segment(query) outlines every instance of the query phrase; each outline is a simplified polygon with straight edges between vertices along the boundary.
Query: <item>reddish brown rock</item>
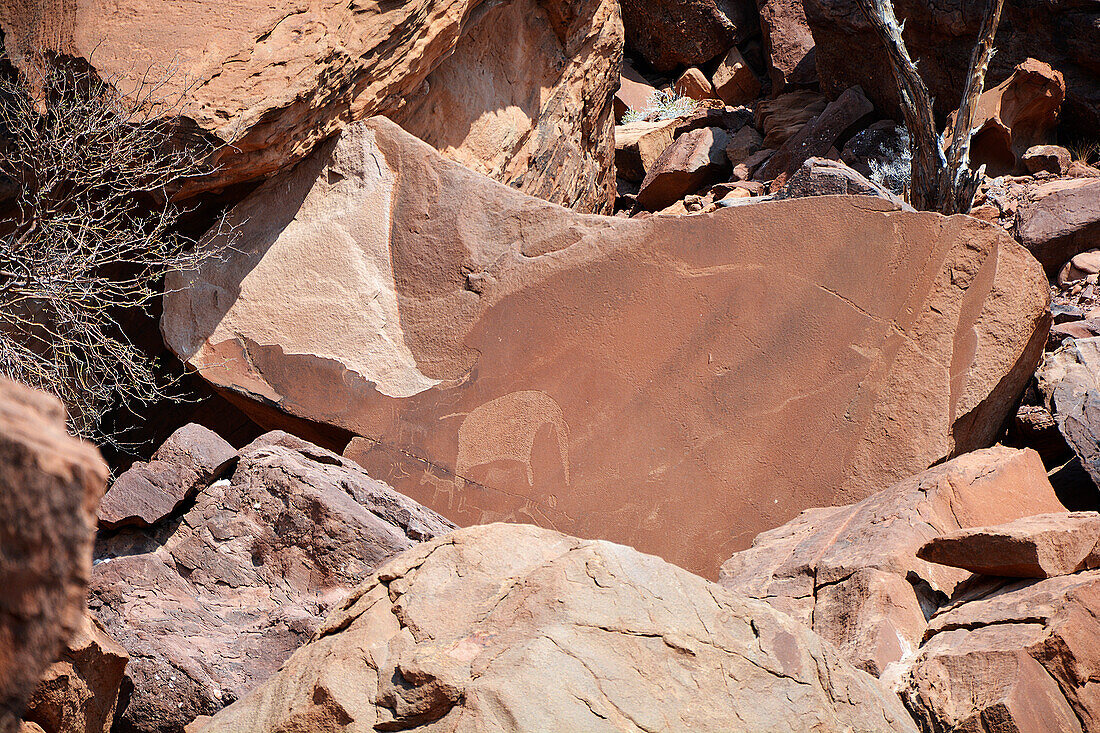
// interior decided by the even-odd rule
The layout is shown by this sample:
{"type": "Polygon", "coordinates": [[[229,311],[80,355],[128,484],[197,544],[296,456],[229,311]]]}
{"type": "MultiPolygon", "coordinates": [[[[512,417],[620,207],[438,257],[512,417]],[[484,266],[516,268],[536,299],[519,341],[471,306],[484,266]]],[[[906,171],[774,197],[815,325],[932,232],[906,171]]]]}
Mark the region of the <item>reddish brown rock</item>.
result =
{"type": "Polygon", "coordinates": [[[1100,247],[1100,180],[1088,178],[1055,181],[1028,190],[1028,197],[1015,212],[1015,232],[1020,242],[1031,251],[1052,277],[1058,272],[1065,262],[1078,253],[1100,247]]]}
{"type": "Polygon", "coordinates": [[[917,556],[930,562],[962,568],[982,575],[1024,578],[1047,578],[1100,567],[1100,550],[1096,547],[1100,539],[1100,514],[1093,512],[1076,512],[1035,515],[997,526],[964,529],[934,538],[918,550],[917,556]]]}
{"type": "Polygon", "coordinates": [[[721,128],[703,128],[680,135],[661,155],[646,172],[637,197],[638,207],[649,210],[661,209],[684,197],[722,179],[729,172],[730,164],[724,152],[730,138],[721,128]]]}
{"type": "Polygon", "coordinates": [[[339,605],[310,643],[297,652],[280,672],[253,695],[221,711],[201,730],[206,733],[330,730],[504,730],[526,733],[560,730],[599,733],[628,730],[753,731],[916,731],[897,698],[841,659],[836,650],[782,614],[757,601],[745,599],[656,558],[621,545],[575,539],[552,531],[524,525],[493,524],[458,531],[393,559],[339,605]]]}
{"type": "Polygon", "coordinates": [[[719,64],[712,77],[712,81],[715,92],[726,104],[735,105],[740,105],[753,101],[759,96],[761,89],[760,83],[755,74],[748,66],[738,49],[733,47],[719,64]]]}
{"type": "MultiPolygon", "coordinates": [[[[1082,328],[1080,335],[1072,331],[1068,334],[1076,338],[1052,353],[1045,355],[1036,376],[1047,407],[1054,417],[1063,436],[1095,483],[1100,486],[1100,385],[1100,337],[1093,336],[1093,328],[1082,328]]],[[[1074,325],[1090,322],[1085,321],[1055,326],[1052,333],[1074,325]]],[[[1093,321],[1094,328],[1100,324],[1093,321]]]]}
{"type": "Polygon", "coordinates": [[[85,617],[76,633],[69,641],[59,660],[53,663],[47,670],[28,703],[24,719],[37,725],[46,733],[108,733],[111,729],[128,656],[123,648],[105,633],[99,624],[89,617],[85,617]]]}
{"type": "Polygon", "coordinates": [[[923,731],[964,731],[978,733],[989,731],[1012,731],[1020,733],[1045,733],[1049,731],[1080,732],[1081,725],[1054,678],[1024,650],[1039,641],[1044,631],[1038,624],[1012,624],[1006,627],[986,627],[973,631],[953,631],[937,635],[923,648],[913,662],[899,692],[923,731]]]}
{"type": "Polygon", "coordinates": [[[92,556],[96,509],[108,473],[96,447],[67,435],[64,410],[57,398],[0,377],[0,589],[0,719],[0,732],[13,730],[27,700],[47,667],[56,660],[81,623],[92,556]]]}
{"type": "Polygon", "coordinates": [[[332,604],[386,559],[424,539],[449,531],[454,525],[370,477],[356,464],[284,433],[270,433],[244,448],[232,476],[201,488],[184,516],[149,531],[126,531],[101,539],[92,579],[89,605],[96,617],[132,657],[127,673],[134,689],[117,713],[124,731],[174,733],[198,715],[212,713],[240,697],[275,672],[297,647],[309,639],[332,604]]]}
{"type": "Polygon", "coordinates": [[[162,327],[169,345],[210,382],[266,410],[336,426],[360,436],[346,451],[378,478],[462,524],[523,520],[629,544],[713,577],[719,563],[761,531],[787,521],[805,507],[856,501],[943,458],[992,442],[1031,373],[1048,332],[1048,285],[1031,257],[998,227],[968,218],[904,212],[871,197],[822,197],[756,204],[687,217],[628,219],[579,215],[516,192],[446,161],[383,119],[352,127],[300,169],[263,186],[230,214],[242,233],[229,260],[170,281],[162,327]]]}
{"type": "Polygon", "coordinates": [[[814,50],[814,40],[807,24],[802,0],[761,0],[759,4],[760,24],[768,59],[768,71],[772,86],[772,94],[777,93],[793,85],[809,85],[817,82],[817,75],[814,50]]]}
{"type": "Polygon", "coordinates": [[[622,0],[621,5],[627,45],[659,71],[670,71],[681,65],[694,65],[708,62],[748,36],[755,20],[755,7],[743,0],[658,0],[652,3],[641,0],[622,0]]]}
{"type": "Polygon", "coordinates": [[[453,53],[425,78],[426,90],[388,116],[450,159],[529,194],[585,212],[612,213],[615,195],[613,117],[616,71],[622,62],[623,32],[617,2],[610,0],[572,0],[554,4],[539,0],[512,0],[504,3],[483,3],[464,27],[453,53]]]}
{"type": "MultiPolygon", "coordinates": [[[[985,164],[987,176],[995,176],[1026,172],[1023,158],[1026,151],[1033,146],[1050,142],[1054,128],[1058,121],[1058,113],[1065,94],[1065,84],[1061,74],[1044,63],[1029,59],[1017,67],[1008,79],[980,95],[974,109],[973,133],[971,138],[970,159],[972,168],[985,164]]],[[[949,118],[944,137],[947,145],[953,136],[954,114],[949,118]]]]}
{"type": "Polygon", "coordinates": [[[190,180],[187,191],[216,190],[234,183],[262,178],[296,163],[348,122],[377,114],[393,115],[447,154],[534,194],[587,210],[609,210],[613,190],[610,98],[621,59],[623,30],[614,0],[577,0],[553,5],[530,0],[501,3],[466,0],[428,1],[362,6],[337,2],[312,4],[289,0],[240,0],[236,2],[165,2],[150,6],[131,0],[103,3],[85,0],[59,5],[51,0],[30,0],[0,5],[0,24],[8,54],[20,70],[33,74],[40,51],[53,51],[87,61],[126,91],[145,78],[155,80],[155,99],[179,100],[185,127],[219,145],[211,174],[190,180]]]}
{"type": "Polygon", "coordinates": [[[742,129],[731,135],[726,147],[726,154],[731,164],[735,166],[746,161],[751,156],[760,150],[762,142],[762,137],[756,129],[746,124],[742,129]]]}
{"type": "Polygon", "coordinates": [[[1100,249],[1094,249],[1074,255],[1058,274],[1058,283],[1064,286],[1074,281],[1085,279],[1091,275],[1100,274],[1100,249]]]}
{"type": "Polygon", "coordinates": [[[136,463],[113,482],[103,498],[98,511],[99,526],[108,530],[122,525],[149,526],[170,514],[199,487],[209,483],[237,458],[237,451],[227,442],[208,428],[195,424],[189,424],[178,429],[158,449],[149,463],[136,463]]]}
{"type": "Polygon", "coordinates": [[[873,111],[873,107],[857,86],[845,91],[839,98],[828,104],[821,114],[788,139],[756,174],[757,179],[776,182],[779,186],[798,169],[806,159],[816,156],[825,156],[842,135],[873,111]]]}
{"type": "Polygon", "coordinates": [[[701,101],[717,98],[711,83],[703,73],[696,67],[691,67],[680,76],[674,85],[674,90],[678,95],[701,101]]]}
{"type": "Polygon", "coordinates": [[[629,65],[623,64],[619,87],[614,96],[613,101],[614,116],[616,123],[621,123],[624,116],[629,110],[639,111],[644,109],[656,91],[654,87],[629,65]]]}
{"type": "Polygon", "coordinates": [[[811,90],[797,90],[782,94],[774,99],[762,100],[756,105],[755,112],[756,127],[764,133],[763,147],[777,150],[791,137],[801,130],[805,125],[823,112],[828,103],[824,96],[811,90]]]}
{"type": "MultiPolygon", "coordinates": [[[[1049,673],[1085,731],[1100,730],[1100,665],[1100,625],[1094,610],[1100,606],[1100,571],[1094,570],[1043,580],[1020,581],[998,588],[977,588],[974,593],[960,597],[929,620],[925,648],[932,647],[936,637],[955,631],[986,634],[986,639],[1009,639],[1002,647],[1019,645],[1049,673]]],[[[938,645],[940,649],[958,648],[960,633],[938,645]]],[[[1052,730],[1049,722],[1043,730],[1052,730]]]]}
{"type": "Polygon", "coordinates": [[[915,211],[912,207],[889,191],[867,179],[843,163],[818,157],[811,157],[792,175],[775,197],[780,199],[830,195],[849,195],[876,196],[890,201],[901,210],[915,211]]]}
{"type": "Polygon", "coordinates": [[[1024,166],[1028,172],[1034,174],[1042,172],[1047,172],[1057,175],[1064,175],[1068,172],[1071,161],[1071,154],[1066,148],[1055,145],[1036,145],[1027,149],[1022,158],[1024,166]]]}
{"type": "MultiPolygon", "coordinates": [[[[1090,3],[1037,4],[1028,0],[1006,0],[996,33],[996,52],[992,58],[985,88],[991,88],[1011,76],[1016,66],[1031,58],[1047,63],[1064,76],[1067,97],[1063,110],[1062,130],[1076,136],[1092,136],[1100,126],[1100,84],[1096,83],[1100,56],[1100,12],[1090,3]]],[[[822,91],[831,98],[854,85],[860,85],[879,110],[901,120],[896,86],[882,42],[862,13],[856,0],[805,0],[804,5],[808,24],[816,42],[816,64],[822,91]]],[[[906,45],[928,87],[939,120],[945,119],[960,103],[974,44],[979,32],[984,6],[975,2],[950,6],[930,0],[894,0],[895,15],[904,21],[906,45]]]]}
{"type": "Polygon", "coordinates": [[[615,165],[617,175],[627,181],[641,182],[662,154],[673,142],[678,124],[677,119],[652,122],[640,121],[616,126],[615,131],[616,148],[615,165]]]}
{"type": "Polygon", "coordinates": [[[947,600],[971,573],[927,562],[917,557],[917,550],[929,540],[953,530],[999,523],[1034,514],[1062,510],[1037,453],[997,447],[964,455],[897,484],[854,505],[807,510],[787,524],[758,536],[750,549],[734,554],[722,567],[719,583],[732,590],[764,601],[802,621],[839,648],[856,667],[880,676],[889,664],[910,655],[921,644],[929,615],[947,600]]]}

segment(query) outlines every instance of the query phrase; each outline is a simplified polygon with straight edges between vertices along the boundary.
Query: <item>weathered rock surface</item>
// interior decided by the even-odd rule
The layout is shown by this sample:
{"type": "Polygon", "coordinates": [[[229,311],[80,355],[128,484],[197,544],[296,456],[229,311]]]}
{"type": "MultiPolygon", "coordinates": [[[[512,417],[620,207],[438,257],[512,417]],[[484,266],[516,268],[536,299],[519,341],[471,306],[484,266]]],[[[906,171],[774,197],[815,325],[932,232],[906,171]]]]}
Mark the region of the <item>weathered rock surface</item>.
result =
{"type": "Polygon", "coordinates": [[[674,90],[678,95],[697,100],[717,99],[714,89],[710,81],[701,70],[696,67],[690,67],[679,77],[674,85],[674,90]]]}
{"type": "Polygon", "coordinates": [[[484,3],[466,25],[453,53],[425,78],[427,90],[390,115],[402,127],[439,150],[446,158],[535,196],[585,212],[611,213],[615,196],[613,99],[622,58],[623,32],[617,2],[610,0],[570,0],[564,3],[541,0],[512,0],[502,3],[484,3]]]}
{"type": "MultiPolygon", "coordinates": [[[[1046,64],[1029,58],[1017,66],[1010,77],[1000,84],[982,93],[975,104],[970,154],[971,166],[976,169],[980,165],[985,164],[987,176],[995,176],[1026,172],[1023,157],[1028,148],[1051,141],[1053,131],[1058,121],[1058,113],[1065,96],[1065,84],[1061,74],[1046,64]]],[[[949,118],[944,140],[949,141],[954,135],[954,113],[949,118]]]]}
{"type": "Polygon", "coordinates": [[[934,538],[918,550],[917,556],[930,562],[962,568],[975,573],[992,576],[1042,579],[1100,567],[1100,550],[1096,547],[1100,539],[1100,512],[1073,512],[1035,515],[997,526],[964,529],[934,538]]]}
{"type": "Polygon", "coordinates": [[[128,91],[148,77],[158,83],[157,99],[180,100],[184,131],[216,141],[215,173],[194,180],[187,190],[207,190],[268,176],[299,161],[347,122],[376,114],[394,115],[462,162],[473,163],[504,181],[563,204],[602,211],[612,203],[610,98],[622,52],[622,26],[614,0],[579,0],[559,4],[520,0],[499,4],[476,0],[416,1],[394,5],[292,0],[244,0],[230,3],[172,2],[150,6],[134,0],[102,3],[85,0],[60,5],[49,0],[0,5],[0,23],[6,49],[18,68],[32,71],[39,51],[54,51],[89,61],[99,73],[128,91]]]}
{"type": "Polygon", "coordinates": [[[195,424],[189,424],[178,429],[154,452],[153,461],[136,463],[113,482],[104,496],[98,511],[99,527],[110,529],[125,525],[149,526],[170,514],[197,489],[210,483],[229,463],[237,458],[237,452],[230,444],[208,428],[195,424]]]}
{"type": "Polygon", "coordinates": [[[1016,213],[1015,230],[1019,241],[1031,251],[1052,277],[1071,258],[1078,253],[1100,247],[1100,180],[1089,178],[1052,181],[1029,191],[1029,199],[1021,204],[1016,213]]]}
{"type": "Polygon", "coordinates": [[[616,150],[615,162],[616,174],[625,180],[640,183],[662,154],[673,142],[678,124],[678,120],[664,120],[655,122],[639,121],[616,126],[615,130],[616,150]]]}
{"type": "Polygon", "coordinates": [[[46,669],[57,657],[81,624],[92,557],[96,506],[106,486],[107,469],[95,447],[66,434],[64,408],[56,398],[0,377],[0,589],[0,719],[0,732],[13,730],[27,700],[46,669]]]}
{"type": "MultiPolygon", "coordinates": [[[[908,672],[900,675],[903,686],[920,690],[920,677],[927,676],[926,667],[971,649],[975,654],[973,666],[1001,667],[1005,677],[999,682],[990,675],[981,675],[969,689],[1017,686],[1031,698],[1026,701],[1040,710],[1046,709],[1053,716],[1041,727],[1020,727],[1027,731],[1076,730],[1072,725],[1062,729],[1056,721],[1068,721],[1052,688],[1032,666],[1021,663],[1015,675],[996,660],[996,654],[1022,648],[1053,678],[1061,695],[1072,710],[1084,731],[1100,731],[1100,688],[1096,681],[1100,676],[1100,623],[1094,614],[1100,603],[1100,571],[1094,570],[1043,580],[1020,581],[1001,587],[977,587],[973,593],[961,597],[930,620],[925,643],[926,651],[908,672]],[[910,676],[916,679],[916,684],[905,682],[910,676]],[[937,637],[954,633],[940,642],[937,637]],[[980,635],[973,641],[968,640],[974,633],[980,635]]],[[[954,695],[965,699],[968,689],[964,687],[954,695]]]]}
{"type": "MultiPolygon", "coordinates": [[[[991,87],[1008,78],[1016,66],[1031,57],[1046,63],[1063,74],[1066,88],[1065,121],[1077,135],[1093,135],[1100,125],[1100,12],[1093,3],[1073,1],[1054,5],[1026,0],[1006,0],[996,35],[997,52],[992,59],[986,86],[991,87]]],[[[822,90],[832,99],[851,86],[859,84],[879,109],[891,114],[897,112],[897,90],[883,46],[854,0],[805,0],[806,19],[816,42],[816,62],[822,90]]],[[[959,105],[983,10],[980,4],[966,3],[950,6],[928,0],[895,0],[896,17],[905,20],[904,37],[908,49],[931,93],[939,119],[943,119],[959,105]]]]}
{"type": "Polygon", "coordinates": [[[730,137],[721,128],[707,127],[686,133],[677,138],[657,159],[647,171],[641,184],[637,199],[638,205],[644,209],[655,210],[661,209],[710,184],[718,182],[729,172],[730,164],[725,152],[730,137]]]}
{"type": "Polygon", "coordinates": [[[817,76],[814,48],[814,40],[806,21],[804,6],[802,0],[761,0],[758,4],[761,29],[768,58],[768,72],[772,85],[773,94],[793,85],[805,85],[817,83],[817,76]]]}
{"type": "Polygon", "coordinates": [[[681,65],[689,66],[706,62],[718,56],[735,44],[743,41],[755,24],[755,7],[744,0],[659,0],[655,2],[640,0],[622,0],[621,5],[627,44],[659,71],[670,71],[681,65]]]}
{"type": "Polygon", "coordinates": [[[649,82],[630,66],[624,63],[622,69],[619,87],[615,94],[613,101],[614,114],[616,123],[621,123],[624,116],[629,110],[643,110],[656,90],[649,82]]]}
{"type": "Polygon", "coordinates": [[[149,532],[121,532],[100,541],[88,605],[105,628],[132,656],[127,672],[134,689],[119,714],[124,730],[176,732],[199,714],[211,714],[266,679],[315,631],[328,608],[384,560],[422,540],[450,530],[453,525],[370,477],[354,463],[286,434],[276,432],[265,435],[240,451],[239,463],[229,480],[218,480],[200,490],[186,514],[149,532]]]}
{"type": "Polygon", "coordinates": [[[255,404],[258,419],[276,420],[284,413],[349,430],[359,437],[345,451],[378,478],[462,524],[521,520],[627,543],[713,577],[719,563],[761,531],[787,521],[805,507],[856,501],[945,457],[991,443],[1037,361],[1048,331],[1048,286],[1034,260],[999,228],[969,218],[907,213],[870,197],[823,197],[759,204],[690,217],[629,219],[580,215],[523,195],[447,162],[384,119],[356,125],[292,174],[270,181],[230,214],[243,233],[230,260],[171,281],[162,326],[168,344],[210,382],[255,404]]]}
{"type": "Polygon", "coordinates": [[[880,676],[889,664],[907,656],[920,645],[930,614],[947,600],[971,573],[920,560],[916,551],[930,539],[953,530],[997,524],[1033,514],[1062,511],[1037,453],[997,447],[966,454],[897,484],[852,506],[810,509],[788,524],[757,536],[752,548],[735,554],[722,566],[720,584],[734,591],[763,600],[805,624],[836,645],[856,667],[880,676]]]}
{"type": "Polygon", "coordinates": [[[39,726],[46,733],[108,733],[111,729],[128,656],[123,648],[106,634],[97,622],[85,615],[77,632],[69,641],[60,658],[47,669],[28,703],[23,719],[39,726]]]}
{"type": "Polygon", "coordinates": [[[764,133],[763,147],[777,150],[791,137],[801,130],[805,125],[823,112],[828,103],[824,96],[812,90],[801,89],[781,94],[774,99],[762,100],[756,105],[755,112],[756,127],[764,133]]]}
{"type": "Polygon", "coordinates": [[[719,64],[712,77],[712,81],[715,92],[727,105],[741,105],[753,101],[760,94],[761,86],[759,81],[742,56],[737,47],[732,47],[719,64]]]}
{"type": "Polygon", "coordinates": [[[779,186],[801,166],[806,159],[816,156],[825,156],[845,132],[873,111],[873,107],[857,86],[847,90],[835,100],[827,105],[820,115],[805,125],[787,140],[756,174],[760,180],[770,181],[775,180],[779,186]]]}
{"type": "Polygon", "coordinates": [[[1094,481],[1100,486],[1100,415],[1100,337],[1085,337],[1070,341],[1052,353],[1044,355],[1043,361],[1036,374],[1041,392],[1064,437],[1094,481]]]}
{"type": "Polygon", "coordinates": [[[309,644],[294,654],[280,673],[247,698],[222,711],[202,729],[204,733],[342,729],[444,731],[611,731],[632,730],[915,731],[899,700],[842,660],[835,649],[766,604],[740,597],[661,560],[617,544],[580,540],[531,526],[494,524],[457,531],[395,558],[340,605],[309,644]]]}
{"type": "Polygon", "coordinates": [[[1071,163],[1071,154],[1066,148],[1055,145],[1035,145],[1026,150],[1023,156],[1022,161],[1027,171],[1033,174],[1043,172],[1048,172],[1059,176],[1067,173],[1071,163]]]}
{"type": "Polygon", "coordinates": [[[852,195],[875,196],[888,200],[901,210],[916,211],[912,207],[889,191],[869,180],[843,163],[818,157],[811,157],[793,174],[776,196],[777,199],[830,195],[852,195]]]}

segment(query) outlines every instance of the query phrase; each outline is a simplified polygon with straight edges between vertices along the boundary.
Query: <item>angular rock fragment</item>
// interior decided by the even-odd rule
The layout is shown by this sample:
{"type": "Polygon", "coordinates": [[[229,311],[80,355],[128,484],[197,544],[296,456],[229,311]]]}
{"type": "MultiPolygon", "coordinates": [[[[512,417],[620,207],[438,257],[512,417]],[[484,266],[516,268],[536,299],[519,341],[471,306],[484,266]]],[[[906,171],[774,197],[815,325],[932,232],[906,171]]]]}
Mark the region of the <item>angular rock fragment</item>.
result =
{"type": "Polygon", "coordinates": [[[997,447],[964,455],[897,484],[852,506],[810,509],[788,524],[757,536],[752,548],[735,554],[721,567],[720,585],[764,601],[802,621],[839,648],[856,667],[880,676],[889,664],[910,655],[921,644],[928,618],[971,573],[930,563],[917,557],[917,550],[930,539],[962,527],[978,527],[1045,512],[1062,511],[1037,453],[997,447]]]}
{"type": "Polygon", "coordinates": [[[678,95],[701,101],[716,98],[713,86],[704,74],[696,67],[691,67],[680,76],[674,85],[674,90],[678,95]]]}
{"type": "Polygon", "coordinates": [[[791,137],[802,129],[805,125],[823,112],[829,102],[818,92],[806,89],[802,89],[781,94],[774,99],[762,100],[756,105],[755,112],[756,127],[764,133],[763,148],[778,149],[791,137]]]}
{"type": "Polygon", "coordinates": [[[1068,260],[1078,253],[1100,247],[1100,179],[1081,178],[1077,179],[1052,181],[1031,191],[1029,198],[1016,210],[1015,231],[1018,239],[1041,263],[1052,278],[1068,260]]]}
{"type": "Polygon", "coordinates": [[[652,122],[640,121],[616,126],[615,131],[616,146],[615,157],[616,174],[620,177],[630,182],[641,182],[660,156],[673,142],[678,124],[677,119],[652,122]]]}
{"type": "Polygon", "coordinates": [[[171,513],[199,487],[208,484],[231,462],[237,458],[237,452],[230,444],[208,428],[195,424],[189,424],[175,431],[158,449],[149,463],[137,463],[117,478],[104,496],[98,511],[99,527],[110,529],[125,525],[150,526],[171,513]]]}
{"type": "Polygon", "coordinates": [[[1066,148],[1055,145],[1035,145],[1028,148],[1022,157],[1022,161],[1027,171],[1032,174],[1047,172],[1057,175],[1064,175],[1068,172],[1071,161],[1071,154],[1066,148]]]}
{"type": "Polygon", "coordinates": [[[1062,434],[1094,481],[1100,487],[1100,441],[1097,436],[1100,429],[1100,337],[1088,337],[1089,331],[1083,337],[1069,342],[1054,352],[1046,355],[1036,374],[1039,386],[1049,410],[1054,417],[1062,434]]]}
{"type": "Polygon", "coordinates": [[[614,115],[616,123],[621,123],[624,115],[630,110],[640,111],[645,108],[647,104],[657,90],[636,71],[630,65],[624,64],[619,82],[619,87],[615,93],[613,100],[614,115]]]}
{"type": "Polygon", "coordinates": [[[164,733],[178,731],[199,714],[210,714],[249,691],[273,673],[314,632],[331,604],[383,561],[419,541],[449,531],[454,525],[370,477],[352,462],[286,434],[269,433],[243,449],[232,476],[199,489],[192,506],[180,519],[148,532],[123,532],[102,540],[92,578],[89,606],[107,631],[124,646],[132,658],[127,673],[134,690],[117,713],[125,730],[164,733]]]}
{"type": "Polygon", "coordinates": [[[528,525],[493,524],[460,530],[396,557],[345,599],[327,619],[314,639],[289,659],[282,670],[250,696],[223,710],[202,728],[203,733],[271,733],[294,730],[507,730],[516,732],[658,730],[725,731],[916,731],[897,698],[842,660],[835,649],[766,604],[742,598],[661,560],[621,545],[577,539],[528,525]]]}
{"type": "Polygon", "coordinates": [[[874,197],[822,197],[763,203],[681,218],[627,219],[579,215],[511,190],[451,163],[383,119],[351,127],[299,169],[262,186],[229,216],[243,233],[228,261],[170,280],[161,327],[171,348],[215,386],[253,404],[257,419],[276,421],[286,414],[345,429],[357,436],[345,451],[374,476],[462,524],[504,520],[532,522],[630,544],[712,577],[730,554],[807,507],[856,501],[953,454],[990,444],[1031,375],[1049,330],[1048,285],[1034,260],[998,227],[968,218],[904,212],[874,197]]]}
{"type": "Polygon", "coordinates": [[[760,83],[755,74],[748,66],[738,49],[733,46],[718,66],[712,77],[712,81],[715,92],[720,99],[731,105],[740,105],[750,102],[759,96],[761,88],[760,83]]]}
{"type": "Polygon", "coordinates": [[[744,0],[660,0],[647,2],[642,0],[623,0],[621,4],[627,44],[658,71],[670,71],[681,65],[692,65],[704,63],[718,56],[748,36],[755,16],[755,7],[744,0]]]}
{"type": "Polygon", "coordinates": [[[637,200],[640,207],[650,210],[662,209],[687,195],[718,181],[729,172],[730,164],[725,152],[730,137],[721,128],[710,127],[691,131],[680,136],[666,149],[647,171],[640,187],[637,200]]]}
{"type": "Polygon", "coordinates": [[[13,730],[28,698],[48,666],[60,656],[65,644],[80,627],[92,558],[96,507],[105,485],[107,470],[96,448],[67,434],[64,409],[58,399],[0,376],[0,593],[0,732],[13,730]]]}
{"type": "Polygon", "coordinates": [[[876,196],[890,201],[901,210],[915,211],[912,207],[889,191],[867,179],[845,164],[819,157],[811,157],[793,174],[776,196],[777,199],[830,195],[851,195],[876,196]]]}
{"type": "Polygon", "coordinates": [[[773,95],[793,85],[809,85],[817,82],[813,37],[806,22],[805,12],[802,0],[762,0],[758,3],[762,33],[768,57],[768,70],[773,95]]]}
{"type": "Polygon", "coordinates": [[[964,529],[934,538],[918,550],[917,557],[927,561],[961,568],[984,575],[1023,578],[1047,578],[1100,567],[1100,512],[1073,512],[1035,515],[997,526],[964,529]]]}

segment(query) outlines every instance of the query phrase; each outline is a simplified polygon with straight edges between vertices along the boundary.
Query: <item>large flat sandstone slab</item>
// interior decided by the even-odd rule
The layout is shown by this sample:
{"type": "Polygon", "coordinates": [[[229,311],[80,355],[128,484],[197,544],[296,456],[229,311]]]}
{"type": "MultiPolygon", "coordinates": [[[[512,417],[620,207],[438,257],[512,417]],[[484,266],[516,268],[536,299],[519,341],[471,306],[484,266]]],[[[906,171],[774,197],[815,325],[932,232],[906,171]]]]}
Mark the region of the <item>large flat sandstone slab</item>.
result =
{"type": "Polygon", "coordinates": [[[270,180],[230,214],[243,235],[227,259],[169,282],[162,328],[169,346],[212,383],[248,404],[256,417],[272,426],[290,416],[339,427],[356,436],[346,451],[379,479],[461,524],[520,521],[633,545],[712,578],[729,554],[808,507],[855,502],[945,457],[989,443],[1032,370],[1047,334],[1047,286],[1040,266],[1002,231],[973,219],[897,211],[891,203],[866,197],[821,197],[745,206],[701,216],[631,220],[577,214],[514,191],[448,161],[386,120],[375,118],[351,127],[292,172],[270,180]]]}

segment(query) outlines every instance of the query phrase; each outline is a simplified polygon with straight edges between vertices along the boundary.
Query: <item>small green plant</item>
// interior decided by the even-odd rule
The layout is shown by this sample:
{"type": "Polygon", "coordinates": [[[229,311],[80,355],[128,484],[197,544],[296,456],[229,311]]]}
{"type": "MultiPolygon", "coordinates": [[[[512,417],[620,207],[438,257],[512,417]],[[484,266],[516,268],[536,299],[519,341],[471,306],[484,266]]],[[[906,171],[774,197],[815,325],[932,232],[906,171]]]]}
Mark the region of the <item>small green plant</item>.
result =
{"type": "Polygon", "coordinates": [[[1100,164],[1100,141],[1084,139],[1080,139],[1069,143],[1065,146],[1070,153],[1073,159],[1090,166],[1100,164]]]}
{"type": "Polygon", "coordinates": [[[646,120],[657,121],[674,119],[687,116],[695,112],[698,106],[698,102],[688,97],[678,95],[673,89],[656,91],[651,96],[642,110],[629,109],[622,119],[624,123],[646,120]]]}

